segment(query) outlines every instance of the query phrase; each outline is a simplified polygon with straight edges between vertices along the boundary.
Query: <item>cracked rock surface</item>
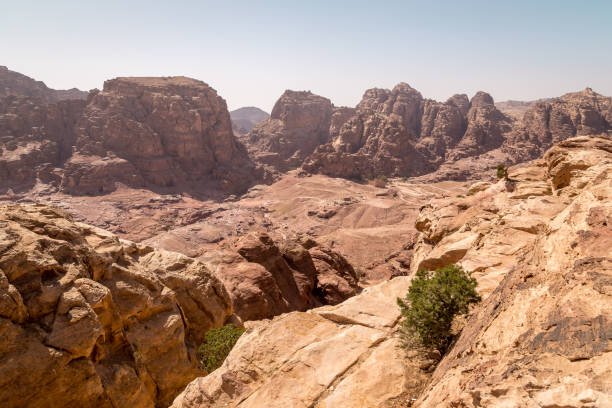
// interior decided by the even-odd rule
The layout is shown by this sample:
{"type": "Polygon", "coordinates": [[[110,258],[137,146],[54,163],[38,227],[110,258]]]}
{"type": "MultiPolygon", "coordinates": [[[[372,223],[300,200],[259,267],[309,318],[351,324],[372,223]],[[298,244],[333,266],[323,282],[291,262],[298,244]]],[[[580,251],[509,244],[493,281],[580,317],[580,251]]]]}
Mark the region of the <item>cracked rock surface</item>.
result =
{"type": "Polygon", "coordinates": [[[339,305],[322,307],[305,312],[293,312],[266,321],[254,322],[240,339],[222,366],[211,374],[194,380],[175,400],[172,407],[284,407],[400,407],[416,395],[428,377],[418,366],[416,358],[405,363],[404,352],[399,346],[396,328],[400,315],[396,302],[397,296],[404,296],[410,284],[410,277],[398,277],[367,289],[339,305]]]}
{"type": "Polygon", "coordinates": [[[73,221],[67,214],[56,208],[43,205],[1,205],[0,213],[0,407],[142,407],[167,406],[187,383],[203,373],[198,367],[196,349],[209,329],[220,326],[232,315],[231,300],[223,286],[202,263],[180,254],[154,250],[150,247],[122,240],[103,230],[73,221]]]}

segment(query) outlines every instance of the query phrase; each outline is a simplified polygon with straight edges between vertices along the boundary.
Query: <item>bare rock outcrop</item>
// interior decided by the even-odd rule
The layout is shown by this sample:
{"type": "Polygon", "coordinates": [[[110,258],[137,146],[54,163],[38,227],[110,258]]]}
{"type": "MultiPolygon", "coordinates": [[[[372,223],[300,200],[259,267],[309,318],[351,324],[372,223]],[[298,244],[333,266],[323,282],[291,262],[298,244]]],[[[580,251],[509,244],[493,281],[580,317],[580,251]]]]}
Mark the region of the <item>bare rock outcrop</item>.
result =
{"type": "Polygon", "coordinates": [[[69,216],[54,208],[42,205],[2,205],[0,213],[0,370],[0,404],[4,407],[47,406],[143,407],[167,406],[189,381],[202,374],[195,351],[208,329],[222,325],[232,315],[231,300],[223,286],[202,263],[190,258],[122,240],[100,229],[71,221],[69,216]]]}
{"type": "Polygon", "coordinates": [[[309,92],[299,92],[287,90],[275,104],[269,118],[257,124],[244,140],[255,160],[281,171],[299,167],[303,161],[307,157],[320,145],[328,141],[333,108],[331,102],[327,99],[309,92]]]}
{"type": "Polygon", "coordinates": [[[44,85],[17,73],[10,74],[11,81],[5,80],[0,68],[0,87],[5,86],[0,98],[0,192],[36,190],[95,195],[107,193],[116,189],[118,182],[133,187],[146,187],[158,190],[233,193],[242,192],[263,176],[263,172],[252,163],[245,148],[234,136],[225,101],[210,87],[203,82],[183,77],[143,78],[118,78],[106,81],[102,91],[92,90],[86,100],[60,100],[44,94],[48,89],[44,85]]]}
{"type": "Polygon", "coordinates": [[[240,339],[222,366],[211,374],[194,380],[174,401],[172,408],[241,407],[295,408],[300,407],[342,407],[351,408],[374,407],[386,408],[406,406],[404,402],[416,397],[429,376],[418,369],[419,359],[405,360],[395,331],[399,316],[396,297],[405,295],[411,278],[399,277],[366,289],[360,294],[336,306],[326,306],[306,312],[294,312],[277,317],[270,321],[254,322],[240,339]]]}
{"type": "MultiPolygon", "coordinates": [[[[106,81],[102,91],[92,93],[77,127],[76,149],[82,157],[89,157],[88,165],[105,158],[118,158],[129,162],[103,167],[116,172],[119,165],[124,172],[130,164],[133,170],[117,181],[128,183],[144,181],[146,185],[165,187],[194,184],[202,186],[215,182],[228,191],[240,191],[246,188],[253,178],[253,169],[245,149],[234,137],[225,101],[211,88],[203,82],[184,77],[166,77],[162,78],[119,78],[106,81]]],[[[76,167],[65,176],[62,189],[72,192],[79,192],[81,185],[75,171],[79,162],[71,161],[70,165],[76,167]]],[[[82,188],[89,193],[88,182],[82,188]]]]}
{"type": "Polygon", "coordinates": [[[38,184],[59,185],[62,178],[61,164],[72,154],[72,148],[75,138],[74,128],[85,106],[85,102],[80,100],[69,100],[48,104],[40,97],[35,98],[21,95],[10,95],[5,97],[0,97],[0,192],[5,193],[9,188],[15,192],[32,190],[38,184]]]}
{"type": "Polygon", "coordinates": [[[558,98],[540,101],[536,103],[526,111],[522,119],[517,125],[505,144],[503,149],[518,160],[525,160],[539,157],[554,144],[574,136],[589,135],[609,135],[612,131],[612,98],[601,95],[588,88],[582,91],[566,94],[558,98]]]}
{"type": "Polygon", "coordinates": [[[470,102],[466,95],[455,95],[444,103],[422,98],[421,94],[407,84],[401,83],[391,90],[383,89],[373,89],[366,91],[353,116],[345,122],[338,132],[338,136],[330,143],[322,146],[304,163],[304,169],[329,175],[353,178],[382,175],[393,176],[417,176],[433,171],[446,161],[454,161],[463,157],[477,155],[501,146],[504,140],[504,134],[511,130],[510,120],[495,108],[492,97],[484,92],[477,93],[470,102]]]}
{"type": "Polygon", "coordinates": [[[222,280],[230,294],[235,312],[243,321],[270,318],[280,314],[295,311],[303,311],[326,304],[336,304],[356,294],[359,290],[357,277],[355,271],[342,255],[326,247],[303,245],[295,239],[288,239],[276,242],[266,233],[252,234],[239,238],[232,249],[208,251],[199,258],[222,280]]]}
{"type": "Polygon", "coordinates": [[[429,385],[414,406],[421,407],[478,407],[485,406],[596,407],[612,405],[612,330],[612,294],[609,283],[612,276],[612,259],[609,254],[612,243],[612,141],[608,138],[580,136],[558,143],[546,153],[543,159],[510,169],[510,179],[501,181],[467,197],[452,197],[436,200],[422,210],[416,226],[423,233],[415,248],[413,270],[435,268],[452,263],[460,264],[477,278],[484,301],[468,320],[456,343],[438,366],[429,385]]]}

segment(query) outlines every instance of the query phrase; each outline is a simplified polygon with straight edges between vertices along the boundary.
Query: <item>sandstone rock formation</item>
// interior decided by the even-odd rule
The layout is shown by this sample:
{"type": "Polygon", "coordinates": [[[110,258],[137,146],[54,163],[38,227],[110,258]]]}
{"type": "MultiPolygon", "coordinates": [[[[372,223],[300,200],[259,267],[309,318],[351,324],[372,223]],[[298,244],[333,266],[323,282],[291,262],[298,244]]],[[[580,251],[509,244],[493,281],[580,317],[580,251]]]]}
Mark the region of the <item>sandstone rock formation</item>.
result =
{"type": "Polygon", "coordinates": [[[416,396],[429,376],[418,369],[419,359],[405,360],[395,330],[400,314],[395,302],[397,296],[404,296],[411,278],[399,277],[366,289],[360,294],[336,306],[326,306],[306,312],[294,312],[277,317],[270,321],[254,322],[240,339],[222,366],[211,374],[193,381],[174,401],[172,408],[239,407],[266,407],[273,408],[314,407],[318,408],[341,407],[349,408],[376,407],[383,408],[405,406],[402,401],[409,401],[416,396]]]}
{"type": "Polygon", "coordinates": [[[416,176],[435,170],[446,160],[454,161],[463,157],[477,155],[501,146],[504,136],[511,128],[509,119],[496,109],[490,96],[481,91],[470,100],[464,95],[455,95],[444,103],[422,98],[420,93],[404,83],[399,83],[393,90],[373,89],[366,91],[362,100],[356,107],[354,115],[344,123],[333,142],[320,147],[304,165],[305,170],[320,172],[328,175],[355,178],[378,175],[397,176],[416,176]]]}
{"type": "Polygon", "coordinates": [[[0,95],[0,173],[0,189],[18,191],[33,189],[59,190],[71,194],[100,194],[114,191],[118,182],[129,186],[201,193],[211,190],[226,192],[241,192],[262,176],[249,159],[245,148],[234,137],[225,101],[211,88],[203,82],[183,77],[147,78],[119,78],[106,81],[102,91],[93,90],[85,101],[56,101],[52,98],[39,96],[45,89],[22,87],[22,82],[40,84],[26,77],[6,83],[6,96],[0,95]]]}
{"type": "Polygon", "coordinates": [[[277,244],[267,233],[259,234],[248,234],[238,240],[231,250],[206,251],[200,258],[223,282],[230,294],[235,312],[243,321],[268,318],[291,311],[303,311],[325,304],[336,304],[358,293],[358,281],[355,271],[342,255],[328,248],[322,247],[311,240],[313,246],[300,244],[296,239],[287,239],[277,244]]]}
{"type": "MultiPolygon", "coordinates": [[[[250,134],[242,139],[255,160],[278,170],[284,171],[301,165],[308,172],[358,179],[381,175],[406,177],[427,176],[422,181],[438,181],[446,179],[464,180],[477,179],[500,162],[513,164],[537,158],[554,143],[578,135],[604,135],[610,132],[610,98],[599,95],[589,89],[553,99],[544,99],[519,105],[520,111],[510,110],[508,116],[498,110],[491,96],[480,91],[469,100],[466,95],[454,95],[443,103],[423,98],[421,94],[407,84],[401,82],[391,90],[374,88],[366,91],[360,103],[354,108],[336,108],[326,99],[307,92],[288,91],[280,97],[270,118],[256,126],[250,134]]],[[[515,107],[515,103],[500,103],[505,110],[515,107]]]]}
{"type": "Polygon", "coordinates": [[[178,254],[154,250],[150,247],[121,240],[111,234],[97,228],[73,222],[69,216],[54,208],[41,205],[3,205],[0,209],[0,347],[0,405],[4,407],[49,406],[143,407],[167,406],[187,383],[202,373],[198,366],[196,351],[207,330],[221,325],[232,316],[231,300],[223,286],[202,263],[178,254]]]}
{"type": "Polygon", "coordinates": [[[546,101],[537,103],[525,113],[522,121],[518,123],[515,130],[508,139],[504,148],[512,156],[520,160],[532,159],[540,156],[555,143],[575,136],[586,135],[609,135],[612,131],[612,98],[603,96],[588,88],[582,91],[568,94],[546,101]]]}
{"type": "Polygon", "coordinates": [[[610,139],[583,136],[565,140],[548,151],[543,160],[510,169],[510,181],[503,180],[468,198],[455,197],[434,201],[422,211],[416,227],[424,233],[416,247],[413,268],[433,268],[457,262],[477,278],[480,292],[487,298],[468,321],[457,342],[437,368],[430,383],[415,406],[422,407],[481,406],[596,407],[612,405],[612,330],[612,294],[610,287],[612,264],[610,249],[612,242],[612,143],[610,139]]]}
{"type": "MultiPolygon", "coordinates": [[[[142,180],[148,185],[159,186],[173,186],[192,183],[204,184],[212,179],[219,181],[227,190],[238,191],[245,188],[251,180],[248,157],[243,146],[236,141],[231,129],[231,124],[225,101],[211,88],[203,82],[183,77],[166,78],[122,78],[106,81],[102,91],[92,93],[77,128],[76,150],[83,156],[88,156],[96,160],[115,157],[124,160],[109,168],[133,166],[132,172],[121,171],[125,176],[119,180],[128,184],[142,180]]],[[[90,184],[81,185],[81,181],[74,171],[66,175],[61,187],[65,190],[89,190],[90,184]]],[[[75,165],[75,161],[69,161],[69,165],[75,165]]]]}
{"type": "Polygon", "coordinates": [[[72,154],[72,144],[75,139],[74,127],[84,108],[85,102],[78,100],[67,100],[52,104],[45,104],[43,99],[20,96],[10,95],[6,97],[0,97],[0,192],[5,192],[11,189],[15,192],[32,190],[38,188],[43,184],[59,184],[62,176],[61,171],[57,168],[72,154]]]}
{"type": "Polygon", "coordinates": [[[313,152],[315,148],[329,140],[329,132],[332,115],[333,107],[329,100],[309,92],[299,92],[287,90],[279,99],[274,106],[269,118],[257,124],[244,140],[254,158],[260,162],[282,171],[300,166],[305,158],[313,152]]]}
{"type": "Polygon", "coordinates": [[[256,107],[243,107],[229,112],[234,133],[238,135],[245,135],[249,133],[256,124],[264,120],[270,116],[268,113],[256,107]]]}

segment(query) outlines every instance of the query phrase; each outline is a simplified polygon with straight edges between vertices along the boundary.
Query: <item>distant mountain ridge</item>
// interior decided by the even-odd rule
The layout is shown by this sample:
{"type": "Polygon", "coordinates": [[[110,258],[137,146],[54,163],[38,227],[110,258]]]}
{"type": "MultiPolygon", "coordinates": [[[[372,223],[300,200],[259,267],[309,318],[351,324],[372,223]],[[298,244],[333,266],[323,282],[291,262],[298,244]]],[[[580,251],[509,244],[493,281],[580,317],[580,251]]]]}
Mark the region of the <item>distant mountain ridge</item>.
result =
{"type": "Polygon", "coordinates": [[[67,90],[57,90],[49,88],[41,81],[37,81],[20,73],[10,70],[5,66],[0,66],[0,97],[4,97],[12,95],[21,96],[26,96],[39,99],[45,103],[52,103],[69,99],[87,99],[88,92],[74,88],[67,90]]]}
{"type": "Polygon", "coordinates": [[[256,107],[251,106],[249,107],[244,107],[231,111],[230,110],[230,115],[234,132],[241,134],[245,134],[251,131],[254,125],[269,117],[269,114],[261,109],[256,107]]]}

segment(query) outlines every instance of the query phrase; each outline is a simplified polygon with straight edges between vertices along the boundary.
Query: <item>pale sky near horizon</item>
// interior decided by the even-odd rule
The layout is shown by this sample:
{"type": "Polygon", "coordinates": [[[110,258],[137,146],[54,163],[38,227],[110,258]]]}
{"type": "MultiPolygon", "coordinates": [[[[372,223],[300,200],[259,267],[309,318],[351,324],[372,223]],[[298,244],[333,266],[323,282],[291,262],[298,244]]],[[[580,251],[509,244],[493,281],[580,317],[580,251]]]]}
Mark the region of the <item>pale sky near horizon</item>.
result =
{"type": "Polygon", "coordinates": [[[144,1],[0,0],[0,64],[44,82],[50,87],[60,89],[75,87],[82,89],[101,88],[104,80],[119,76],[158,76],[185,75],[208,82],[227,101],[230,109],[246,106],[257,106],[269,112],[284,89],[307,90],[329,98],[336,106],[357,104],[366,89],[374,87],[391,88],[398,82],[407,82],[428,98],[443,100],[456,93],[467,93],[470,97],[479,90],[486,90],[497,100],[529,100],[555,96],[589,87],[602,94],[612,95],[612,0],[576,1],[468,1],[331,1],[230,1],[144,1]]]}

